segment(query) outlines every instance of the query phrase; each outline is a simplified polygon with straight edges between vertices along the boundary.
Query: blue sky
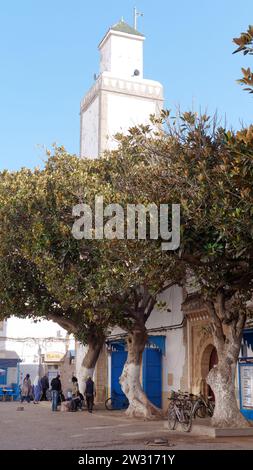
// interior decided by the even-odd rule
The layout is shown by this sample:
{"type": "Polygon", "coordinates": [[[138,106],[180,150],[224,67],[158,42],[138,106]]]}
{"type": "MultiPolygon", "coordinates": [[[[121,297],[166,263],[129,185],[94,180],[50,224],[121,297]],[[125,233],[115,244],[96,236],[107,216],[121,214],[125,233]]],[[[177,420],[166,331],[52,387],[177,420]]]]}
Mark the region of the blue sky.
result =
{"type": "Polygon", "coordinates": [[[23,166],[32,167],[43,164],[44,148],[55,142],[65,146],[69,152],[79,153],[79,106],[81,98],[93,83],[93,74],[98,71],[99,58],[97,46],[108,28],[123,16],[126,21],[132,24],[133,8],[135,4],[145,17],[139,19],[139,30],[145,34],[144,77],[161,81],[165,87],[166,107],[174,109],[179,105],[183,109],[207,110],[210,114],[218,110],[219,115],[226,118],[227,125],[238,128],[241,121],[249,125],[252,115],[252,96],[242,91],[235,81],[240,75],[241,66],[247,67],[253,59],[239,55],[231,55],[234,49],[232,38],[239,35],[253,20],[253,0],[245,0],[241,3],[236,0],[155,0],[112,0],[92,2],[85,0],[0,0],[0,168],[18,169],[23,166]]]}

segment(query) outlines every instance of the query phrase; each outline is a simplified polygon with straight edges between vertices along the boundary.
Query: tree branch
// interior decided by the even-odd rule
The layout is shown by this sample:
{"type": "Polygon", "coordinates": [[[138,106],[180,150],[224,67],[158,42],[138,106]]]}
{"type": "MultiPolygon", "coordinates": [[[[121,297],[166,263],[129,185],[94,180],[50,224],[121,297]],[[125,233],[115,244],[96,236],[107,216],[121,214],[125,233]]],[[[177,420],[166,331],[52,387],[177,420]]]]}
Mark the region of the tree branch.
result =
{"type": "Polygon", "coordinates": [[[175,285],[179,285],[177,286],[182,287],[182,286],[183,285],[178,282],[172,282],[160,288],[156,291],[155,296],[162,293],[175,285]]]}
{"type": "Polygon", "coordinates": [[[145,324],[153,310],[154,307],[157,301],[156,298],[154,298],[150,296],[149,303],[149,305],[147,305],[147,309],[145,313],[144,318],[145,324]]]}
{"type": "Polygon", "coordinates": [[[57,315],[49,314],[48,316],[47,314],[47,319],[51,320],[55,322],[61,326],[62,328],[66,329],[69,333],[73,333],[74,334],[78,332],[78,329],[73,320],[64,317],[60,317],[57,315]]]}
{"type": "Polygon", "coordinates": [[[212,319],[213,325],[213,331],[216,348],[217,348],[218,356],[221,356],[224,350],[225,341],[225,337],[222,326],[222,322],[216,312],[214,302],[210,301],[205,301],[205,304],[208,311],[212,319]]]}

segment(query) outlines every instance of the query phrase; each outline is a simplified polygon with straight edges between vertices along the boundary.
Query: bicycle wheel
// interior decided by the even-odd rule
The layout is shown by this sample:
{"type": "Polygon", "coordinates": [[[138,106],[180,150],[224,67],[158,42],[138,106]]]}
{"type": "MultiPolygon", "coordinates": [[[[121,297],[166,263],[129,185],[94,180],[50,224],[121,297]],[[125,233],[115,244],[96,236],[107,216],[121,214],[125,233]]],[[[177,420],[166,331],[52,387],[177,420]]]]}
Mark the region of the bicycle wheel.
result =
{"type": "Polygon", "coordinates": [[[207,410],[205,405],[203,404],[199,404],[201,405],[197,406],[195,412],[194,417],[205,418],[207,414],[207,410]]]}
{"type": "Polygon", "coordinates": [[[188,410],[183,410],[183,421],[181,421],[181,423],[182,427],[185,432],[190,432],[190,431],[192,427],[192,415],[190,411],[188,410]]]}
{"type": "Polygon", "coordinates": [[[168,427],[170,430],[174,430],[176,426],[176,421],[177,419],[176,414],[173,408],[172,408],[168,410],[168,427]]]}
{"type": "Polygon", "coordinates": [[[194,405],[193,406],[193,401],[191,399],[187,399],[184,404],[184,409],[188,411],[188,412],[192,414],[194,405]]]}
{"type": "Polygon", "coordinates": [[[209,406],[207,411],[209,416],[212,417],[214,413],[215,403],[213,402],[209,402],[209,406]]]}
{"type": "Polygon", "coordinates": [[[105,402],[105,406],[108,411],[113,410],[113,401],[111,397],[109,397],[105,402]]]}

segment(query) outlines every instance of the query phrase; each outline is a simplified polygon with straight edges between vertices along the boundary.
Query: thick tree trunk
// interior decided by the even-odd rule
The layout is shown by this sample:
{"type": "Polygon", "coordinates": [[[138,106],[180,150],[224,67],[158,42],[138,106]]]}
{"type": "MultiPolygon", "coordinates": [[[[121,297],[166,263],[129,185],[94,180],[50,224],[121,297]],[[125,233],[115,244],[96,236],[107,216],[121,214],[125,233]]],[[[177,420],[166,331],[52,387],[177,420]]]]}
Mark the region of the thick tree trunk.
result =
{"type": "Polygon", "coordinates": [[[211,370],[208,375],[207,382],[211,387],[215,396],[215,409],[212,421],[212,426],[221,428],[234,427],[238,428],[245,427],[249,427],[250,425],[240,412],[238,406],[235,393],[235,377],[236,363],[228,365],[227,360],[225,359],[211,370]]]}
{"type": "Polygon", "coordinates": [[[215,409],[212,421],[212,426],[221,428],[226,427],[233,428],[237,427],[240,428],[251,427],[250,423],[246,420],[239,410],[236,398],[235,387],[235,380],[237,367],[237,363],[241,344],[242,333],[235,336],[232,332],[233,325],[227,327],[229,331],[225,341],[222,345],[221,339],[214,334],[214,340],[218,354],[218,364],[211,369],[207,377],[207,382],[213,390],[215,397],[215,409]]]}
{"type": "Polygon", "coordinates": [[[100,333],[92,332],[88,337],[86,345],[88,348],[82,362],[82,375],[80,385],[80,390],[83,394],[84,386],[88,376],[93,377],[94,372],[97,361],[100,353],[103,347],[105,339],[104,335],[100,333]]]}
{"type": "Polygon", "coordinates": [[[133,330],[129,334],[127,339],[128,349],[128,356],[120,378],[120,382],[122,389],[129,401],[129,406],[125,413],[129,417],[139,417],[147,419],[155,419],[163,416],[162,410],[158,408],[150,402],[142,388],[140,381],[140,376],[142,356],[147,339],[147,332],[144,324],[140,322],[141,323],[135,325],[133,330]]]}

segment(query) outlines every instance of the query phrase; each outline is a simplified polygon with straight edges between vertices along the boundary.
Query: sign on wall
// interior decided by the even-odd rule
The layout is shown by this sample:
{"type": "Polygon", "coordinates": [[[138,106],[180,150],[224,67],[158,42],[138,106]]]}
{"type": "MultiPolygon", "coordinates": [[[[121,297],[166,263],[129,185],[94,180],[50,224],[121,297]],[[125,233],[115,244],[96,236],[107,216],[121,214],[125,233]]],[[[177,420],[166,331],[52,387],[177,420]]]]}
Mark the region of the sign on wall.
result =
{"type": "Polygon", "coordinates": [[[241,402],[242,408],[247,409],[253,409],[253,363],[252,365],[246,364],[240,364],[240,375],[241,391],[240,389],[241,395],[241,402]]]}
{"type": "Polygon", "coordinates": [[[63,360],[64,354],[60,352],[49,352],[45,354],[44,358],[44,362],[61,362],[59,361],[63,360]]]}

